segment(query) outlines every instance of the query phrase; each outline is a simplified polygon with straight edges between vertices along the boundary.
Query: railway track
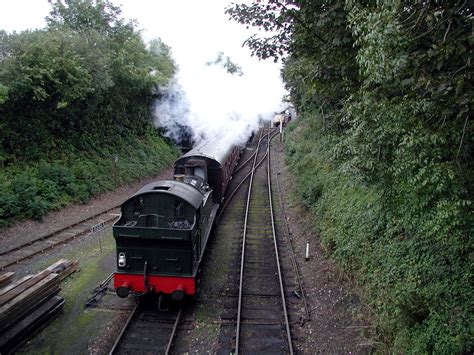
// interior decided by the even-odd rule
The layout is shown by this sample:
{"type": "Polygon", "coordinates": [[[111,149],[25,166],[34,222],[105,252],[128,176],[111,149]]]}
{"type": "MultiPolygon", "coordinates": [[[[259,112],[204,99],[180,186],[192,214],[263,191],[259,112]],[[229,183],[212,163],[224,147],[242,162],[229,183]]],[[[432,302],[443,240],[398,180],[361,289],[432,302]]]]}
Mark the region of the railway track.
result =
{"type": "Polygon", "coordinates": [[[105,226],[110,225],[117,217],[119,205],[114,207],[96,214],[73,224],[57,230],[50,233],[30,238],[26,241],[15,243],[9,242],[8,246],[0,247],[0,270],[4,270],[9,267],[59,246],[64,244],[76,238],[89,234],[93,223],[103,222],[105,226]]]}
{"type": "Polygon", "coordinates": [[[249,178],[246,174],[231,194],[235,200],[246,200],[242,205],[243,222],[241,236],[237,243],[239,252],[235,253],[235,267],[239,271],[229,276],[229,291],[227,295],[228,301],[224,312],[221,316],[222,322],[219,343],[219,352],[250,353],[293,353],[291,330],[291,323],[298,323],[297,319],[301,317],[301,300],[295,295],[304,293],[301,289],[298,293],[294,290],[302,287],[297,280],[290,256],[291,252],[283,231],[284,221],[275,222],[276,216],[273,210],[273,196],[279,192],[272,188],[269,144],[274,135],[268,130],[259,141],[259,148],[253,158],[249,178]],[[261,164],[266,160],[267,164],[261,164]]]}
{"type": "Polygon", "coordinates": [[[229,186],[224,203],[220,208],[217,220],[219,220],[226,208],[232,201],[236,194],[248,180],[251,176],[254,170],[262,164],[266,158],[268,153],[266,152],[261,156],[259,157],[258,162],[254,165],[252,159],[256,160],[256,157],[259,153],[262,142],[263,140],[265,142],[274,138],[277,134],[275,130],[271,131],[264,135],[264,129],[260,129],[260,137],[257,142],[252,144],[254,151],[250,156],[246,156],[242,157],[245,161],[237,166],[233,173],[233,180],[229,186]],[[242,169],[246,166],[250,164],[248,163],[252,163],[250,167],[247,171],[243,172],[242,173],[242,169]]]}
{"type": "MultiPolygon", "coordinates": [[[[117,217],[113,212],[119,213],[120,204],[105,211],[101,212],[70,225],[46,234],[30,238],[26,241],[12,244],[10,241],[5,247],[0,246],[0,272],[9,267],[40,254],[55,248],[79,237],[89,234],[92,221],[100,221],[109,226],[117,217]]],[[[258,149],[258,146],[254,153],[240,165],[236,167],[236,172],[244,168],[256,153],[258,149]]],[[[264,137],[260,136],[258,145],[264,137]]]]}
{"type": "MultiPolygon", "coordinates": [[[[177,310],[173,310],[164,312],[158,312],[158,307],[149,305],[137,304],[133,311],[131,312],[115,343],[109,354],[142,353],[169,353],[179,325],[182,315],[177,310]]],[[[261,130],[259,135],[256,135],[243,154],[241,160],[242,162],[235,169],[233,178],[230,183],[226,197],[226,201],[232,199],[232,197],[248,179],[247,175],[249,175],[252,168],[249,164],[259,151],[259,147],[266,137],[261,130]]],[[[95,302],[94,295],[91,299],[91,305],[95,302]]],[[[99,286],[97,294],[102,290],[99,286]]],[[[221,211],[226,208],[223,204],[221,211]]],[[[262,155],[259,160],[262,160],[262,155]]]]}
{"type": "Polygon", "coordinates": [[[160,310],[156,302],[145,302],[138,300],[137,304],[130,314],[114,344],[108,355],[119,354],[169,354],[172,348],[174,339],[179,325],[182,321],[184,310],[183,305],[165,310],[160,310]]]}
{"type": "MultiPolygon", "coordinates": [[[[233,338],[232,352],[265,352],[292,353],[290,320],[287,314],[284,321],[279,316],[286,307],[285,297],[290,293],[285,287],[281,270],[279,270],[279,294],[274,285],[273,265],[259,264],[259,258],[270,259],[268,252],[270,250],[268,222],[274,220],[273,216],[269,219],[256,211],[265,210],[263,203],[271,206],[272,193],[270,189],[264,198],[261,192],[264,186],[271,186],[270,177],[269,143],[276,134],[268,128],[265,134],[261,131],[259,138],[254,141],[246,155],[241,158],[243,162],[236,167],[235,176],[228,189],[227,204],[235,196],[246,194],[245,187],[254,186],[248,190],[247,221],[244,228],[245,243],[242,247],[243,272],[240,278],[240,298],[238,307],[238,317],[224,318],[223,324],[230,323],[236,328],[236,334],[233,338]],[[267,183],[263,182],[262,177],[267,173],[267,183]],[[267,161],[267,168],[263,163],[267,161]]],[[[110,354],[134,353],[169,353],[179,325],[182,320],[183,312],[182,308],[159,312],[156,304],[137,303],[118,337],[110,354]]],[[[110,223],[117,217],[111,215],[117,206],[101,213],[62,229],[0,251],[0,270],[88,233],[93,220],[101,219],[106,223],[110,223]]],[[[272,221],[274,253],[278,258],[279,242],[276,235],[280,227],[272,221]]],[[[101,285],[105,285],[111,280],[109,276],[101,285]]],[[[223,204],[221,212],[227,207],[223,204]]],[[[237,295],[230,295],[232,299],[237,295]]],[[[100,289],[97,293],[104,291],[100,289]]]]}
{"type": "Polygon", "coordinates": [[[263,134],[265,130],[261,129],[258,141],[252,140],[252,141],[249,147],[245,147],[247,151],[248,149],[253,150],[253,153],[249,156],[242,156],[242,160],[244,160],[241,164],[239,161],[239,165],[234,169],[233,174],[234,175],[237,173],[245,166],[250,162],[251,162],[255,155],[258,151],[262,140],[264,138],[263,134]]]}
{"type": "MultiPolygon", "coordinates": [[[[280,264],[276,239],[270,189],[265,194],[265,169],[255,170],[257,166],[257,155],[254,159],[252,172],[250,179],[246,205],[242,242],[238,296],[235,343],[235,353],[265,351],[283,352],[292,354],[293,350],[280,264]],[[272,259],[269,253],[273,248],[276,258],[272,259]],[[270,209],[270,215],[266,214],[270,209]],[[277,275],[273,272],[277,269],[277,275]],[[281,327],[284,323],[284,331],[281,327]]],[[[269,165],[267,165],[267,186],[270,186],[270,174],[269,165]]],[[[264,157],[269,154],[269,142],[268,140],[264,157]]]]}

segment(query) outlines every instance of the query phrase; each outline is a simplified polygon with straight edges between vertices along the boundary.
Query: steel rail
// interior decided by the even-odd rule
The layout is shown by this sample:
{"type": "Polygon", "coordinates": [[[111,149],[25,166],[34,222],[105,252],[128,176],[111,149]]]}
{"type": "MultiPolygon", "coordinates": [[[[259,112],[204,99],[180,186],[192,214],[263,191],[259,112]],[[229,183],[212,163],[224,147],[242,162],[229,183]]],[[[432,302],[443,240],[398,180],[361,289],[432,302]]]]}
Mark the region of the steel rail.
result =
{"type": "MultiPolygon", "coordinates": [[[[219,221],[222,214],[234,196],[247,179],[249,178],[252,173],[253,169],[252,168],[249,172],[241,181],[226,199],[224,203],[220,208],[217,218],[219,221]]],[[[261,160],[259,161],[255,167],[255,169],[259,167],[263,162],[267,156],[267,152],[265,154],[261,160]]],[[[269,136],[269,141],[270,141],[279,133],[277,133],[270,137],[269,136]]],[[[260,144],[257,147],[256,151],[257,153],[260,145],[260,144]]],[[[251,155],[254,157],[255,153],[251,155]]],[[[265,135],[268,136],[269,134],[265,135]]]]}
{"type": "Polygon", "coordinates": [[[135,307],[130,314],[126,322],[118,336],[112,348],[109,353],[109,355],[113,355],[115,353],[116,349],[122,338],[131,321],[139,306],[139,302],[138,300],[135,306],[135,307]]]}
{"type": "Polygon", "coordinates": [[[285,208],[283,203],[282,196],[278,175],[276,175],[276,183],[281,213],[281,218],[285,227],[285,231],[286,237],[290,246],[291,259],[296,276],[299,290],[300,290],[300,294],[304,304],[305,312],[305,318],[303,322],[310,319],[310,308],[308,304],[306,295],[304,290],[303,283],[297,262],[296,261],[296,254],[294,250],[293,242],[290,236],[290,232],[286,218],[285,208]]]}
{"type": "Polygon", "coordinates": [[[255,155],[250,175],[250,179],[248,192],[247,196],[246,207],[244,222],[244,227],[242,241],[241,258],[240,277],[239,284],[238,305],[237,314],[236,337],[235,350],[235,354],[239,355],[240,336],[241,316],[242,306],[243,284],[244,263],[245,259],[246,239],[248,219],[249,213],[251,193],[252,193],[252,186],[254,175],[256,168],[258,154],[255,155]]]}
{"type": "MultiPolygon", "coordinates": [[[[48,234],[43,235],[36,238],[23,243],[19,245],[14,246],[7,250],[0,251],[0,256],[2,256],[21,249],[27,246],[33,245],[38,242],[46,240],[58,235],[59,234],[75,227],[79,225],[92,220],[100,216],[108,213],[120,207],[119,205],[113,207],[99,213],[94,214],[94,215],[72,224],[61,228],[48,234]]],[[[106,224],[115,218],[115,216],[105,221],[106,224]]],[[[84,233],[90,229],[84,230],[86,231],[81,231],[78,235],[86,234],[84,233]]]]}
{"type": "Polygon", "coordinates": [[[167,347],[165,351],[165,355],[169,355],[172,345],[177,329],[179,323],[181,319],[182,315],[183,306],[181,305],[174,324],[167,347]]]}
{"type": "MultiPolygon", "coordinates": [[[[54,243],[50,244],[46,247],[42,248],[39,250],[24,256],[16,259],[3,265],[0,265],[0,270],[3,270],[8,267],[19,263],[22,261],[29,259],[37,255],[49,250],[53,249],[59,245],[64,244],[78,237],[80,237],[88,233],[90,229],[86,229],[54,243]]],[[[115,216],[105,221],[105,224],[108,224],[118,217],[115,216]]],[[[10,253],[21,250],[22,248],[14,248],[10,253]]],[[[35,243],[39,241],[38,239],[33,243],[24,245],[23,248],[35,243]]],[[[66,228],[62,231],[69,229],[70,228],[66,228]]],[[[9,253],[7,253],[1,255],[5,255],[9,253]]],[[[54,234],[56,235],[60,233],[54,234]]],[[[44,239],[50,239],[49,238],[44,239]]]]}
{"type": "MultiPolygon", "coordinates": [[[[124,336],[133,322],[133,318],[137,312],[140,305],[139,299],[137,302],[134,308],[129,315],[126,321],[114,343],[113,346],[109,352],[109,355],[116,354],[122,341],[124,340],[124,336]]],[[[170,335],[166,344],[165,354],[169,355],[172,347],[173,342],[175,338],[179,324],[182,318],[184,306],[181,304],[175,319],[170,335]]],[[[157,354],[157,350],[152,352],[157,354]]],[[[159,347],[161,345],[156,345],[159,347]]]]}
{"type": "MultiPolygon", "coordinates": [[[[223,205],[220,207],[219,212],[217,216],[217,221],[219,221],[222,214],[225,209],[232,199],[235,194],[251,174],[251,170],[240,182],[237,186],[225,200],[223,205]]],[[[245,166],[250,159],[256,155],[259,150],[260,145],[262,140],[264,139],[263,132],[264,130],[262,128],[260,135],[255,151],[241,166],[237,168],[233,171],[233,175],[239,171],[245,166]]]]}
{"type": "MultiPolygon", "coordinates": [[[[259,148],[261,141],[266,137],[262,135],[264,130],[262,129],[261,133],[256,150],[252,154],[247,160],[240,165],[236,167],[233,173],[234,174],[241,170],[254,156],[258,151],[258,146],[259,148]]],[[[276,130],[274,129],[272,132],[273,132],[276,130]]]]}
{"type": "Polygon", "coordinates": [[[271,220],[273,238],[275,251],[275,255],[277,266],[279,282],[282,302],[282,307],[284,315],[285,321],[285,325],[289,350],[289,354],[293,355],[293,348],[290,328],[285,295],[281,268],[279,255],[277,241],[273,209],[272,193],[271,182],[271,174],[270,170],[271,166],[270,161],[270,140],[267,146],[268,159],[267,160],[267,182],[268,188],[269,204],[271,220]]]}

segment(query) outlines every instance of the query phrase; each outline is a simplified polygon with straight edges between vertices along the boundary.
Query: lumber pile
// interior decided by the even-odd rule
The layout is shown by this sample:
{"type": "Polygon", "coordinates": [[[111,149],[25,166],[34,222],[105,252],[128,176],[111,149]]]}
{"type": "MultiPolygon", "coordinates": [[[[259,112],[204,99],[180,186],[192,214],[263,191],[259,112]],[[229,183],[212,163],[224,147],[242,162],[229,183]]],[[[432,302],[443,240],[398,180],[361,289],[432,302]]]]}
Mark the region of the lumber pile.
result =
{"type": "Polygon", "coordinates": [[[78,269],[78,261],[73,261],[62,259],[35,275],[28,275],[18,280],[11,282],[4,287],[0,289],[0,354],[5,354],[11,352],[30,336],[39,330],[50,320],[61,311],[64,301],[58,294],[60,289],[60,281],[78,269]]]}
{"type": "Polygon", "coordinates": [[[0,287],[4,287],[5,286],[11,282],[11,279],[15,273],[13,272],[5,272],[7,273],[0,274],[0,287]]]}

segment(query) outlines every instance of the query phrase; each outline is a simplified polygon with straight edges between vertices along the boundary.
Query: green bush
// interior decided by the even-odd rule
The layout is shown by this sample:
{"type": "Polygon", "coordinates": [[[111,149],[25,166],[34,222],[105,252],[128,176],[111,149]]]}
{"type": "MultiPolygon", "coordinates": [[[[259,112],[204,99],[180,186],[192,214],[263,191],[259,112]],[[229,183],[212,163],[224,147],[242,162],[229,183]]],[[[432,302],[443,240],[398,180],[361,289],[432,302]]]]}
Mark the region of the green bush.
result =
{"type": "MultiPolygon", "coordinates": [[[[363,178],[363,171],[338,158],[339,145],[342,137],[322,128],[322,118],[316,114],[304,114],[299,120],[291,125],[286,141],[286,156],[291,170],[296,176],[296,189],[304,204],[314,212],[314,221],[324,244],[341,267],[355,276],[364,287],[367,300],[378,316],[377,323],[380,333],[396,352],[425,353],[460,353],[469,350],[472,331],[472,264],[470,254],[472,245],[469,241],[469,202],[463,199],[462,191],[448,166],[435,164],[426,166],[427,172],[421,172],[437,183],[408,185],[411,163],[403,170],[403,163],[397,165],[403,172],[403,178],[395,178],[390,186],[375,181],[369,182],[363,178]]],[[[423,151],[437,155],[429,137],[417,143],[415,150],[420,159],[425,159],[423,151]]],[[[415,169],[413,177],[418,179],[419,169],[415,169]]],[[[398,159],[408,160],[403,156],[398,159]]]]}
{"type": "Polygon", "coordinates": [[[73,153],[61,160],[56,159],[50,162],[43,160],[37,163],[24,163],[20,166],[8,167],[0,172],[0,226],[5,226],[16,220],[27,218],[40,219],[47,211],[57,209],[73,202],[85,202],[93,196],[144,176],[155,174],[168,165],[177,157],[178,151],[166,143],[158,136],[149,133],[144,139],[128,138],[105,150],[92,153],[79,152],[73,153]],[[119,158],[115,164],[115,156],[119,158]]]}
{"type": "Polygon", "coordinates": [[[39,218],[44,214],[48,206],[47,202],[42,199],[38,187],[38,179],[28,171],[25,171],[14,177],[11,184],[12,192],[17,200],[17,205],[20,212],[23,212],[25,217],[39,218]]]}

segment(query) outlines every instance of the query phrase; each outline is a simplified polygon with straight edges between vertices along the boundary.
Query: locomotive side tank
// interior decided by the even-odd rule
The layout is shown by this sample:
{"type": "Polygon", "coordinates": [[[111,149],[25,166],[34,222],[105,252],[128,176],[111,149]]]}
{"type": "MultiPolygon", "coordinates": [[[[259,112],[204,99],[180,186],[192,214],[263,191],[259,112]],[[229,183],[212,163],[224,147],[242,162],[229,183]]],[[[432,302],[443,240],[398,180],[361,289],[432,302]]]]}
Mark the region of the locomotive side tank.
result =
{"type": "Polygon", "coordinates": [[[195,280],[197,271],[206,247],[219,205],[241,152],[237,147],[226,147],[222,144],[208,143],[200,145],[178,159],[175,164],[175,180],[156,181],[143,187],[121,205],[121,216],[113,227],[113,235],[116,241],[117,257],[117,269],[114,275],[114,286],[119,297],[127,297],[130,292],[137,294],[152,293],[170,295],[176,300],[181,300],[186,295],[194,295],[196,291],[195,280]]]}

